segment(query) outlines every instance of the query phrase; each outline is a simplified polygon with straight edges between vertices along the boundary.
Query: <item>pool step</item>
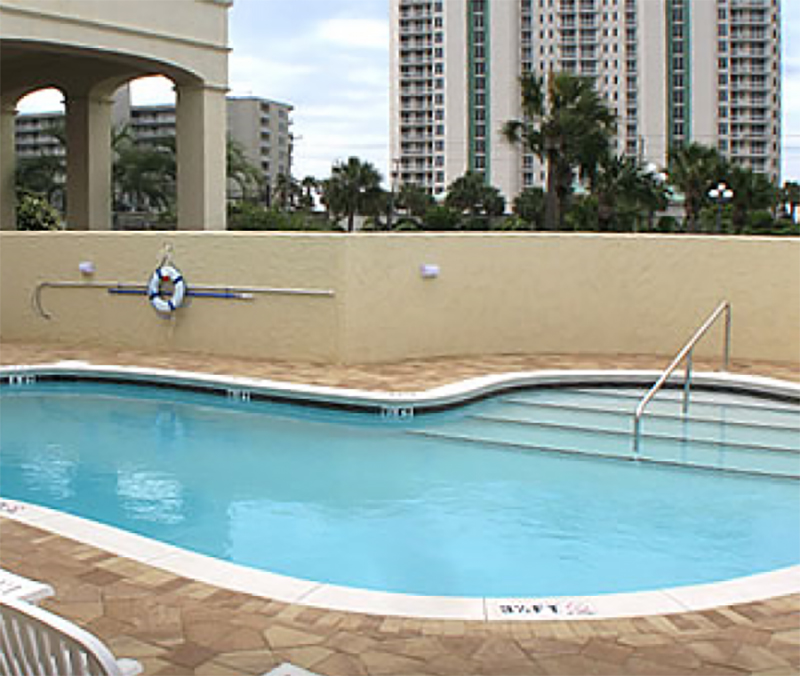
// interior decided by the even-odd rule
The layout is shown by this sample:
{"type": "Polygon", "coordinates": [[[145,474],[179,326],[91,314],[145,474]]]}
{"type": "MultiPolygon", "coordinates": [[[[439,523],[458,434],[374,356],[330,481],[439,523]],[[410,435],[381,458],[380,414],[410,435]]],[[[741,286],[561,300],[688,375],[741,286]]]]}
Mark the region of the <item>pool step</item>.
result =
{"type": "Polygon", "coordinates": [[[679,389],[662,390],[651,402],[642,420],[638,454],[634,449],[634,411],[648,389],[631,387],[609,389],[580,387],[576,388],[544,388],[511,392],[483,401],[460,414],[418,422],[409,432],[451,442],[484,444],[510,449],[629,461],[637,460],[663,465],[795,479],[800,479],[800,407],[787,401],[758,400],[733,392],[693,390],[687,414],[682,411],[683,392],[679,389]]]}
{"type": "MultiPolygon", "coordinates": [[[[546,401],[534,401],[517,399],[513,397],[496,398],[492,403],[500,406],[523,407],[537,409],[568,412],[572,414],[596,414],[600,416],[631,418],[635,411],[635,406],[630,406],[623,408],[613,408],[546,401]]],[[[784,429],[789,432],[800,433],[800,412],[789,412],[793,415],[780,414],[778,418],[770,422],[766,422],[760,419],[750,420],[730,417],[731,411],[726,411],[726,417],[698,414],[691,406],[689,413],[692,421],[700,423],[721,423],[732,426],[741,426],[753,428],[765,427],[769,429],[784,429]]],[[[687,418],[680,408],[669,410],[658,410],[652,411],[648,408],[645,413],[646,417],[651,419],[682,420],[687,418]]]]}
{"type": "MultiPolygon", "coordinates": [[[[771,419],[773,413],[780,419],[791,421],[796,425],[800,425],[800,401],[766,399],[754,401],[752,397],[735,393],[704,390],[695,388],[691,390],[689,401],[690,409],[694,413],[718,413],[722,411],[735,413],[737,417],[744,415],[746,419],[752,419],[751,412],[758,416],[766,416],[771,419]]],[[[621,389],[593,388],[566,388],[562,389],[520,391],[504,397],[522,401],[549,401],[555,403],[567,403],[584,404],[613,409],[629,410],[633,411],[649,388],[625,388],[621,389]]],[[[648,406],[648,410],[655,406],[667,411],[680,411],[683,400],[683,390],[679,388],[668,388],[660,390],[648,406]]]]}
{"type": "MultiPolygon", "coordinates": [[[[581,415],[594,414],[601,416],[623,415],[632,417],[640,400],[638,397],[620,397],[598,389],[597,393],[579,391],[566,393],[553,391],[509,394],[493,400],[492,404],[499,406],[534,407],[545,409],[572,411],[581,415]]],[[[711,423],[718,422],[734,426],[766,427],[785,430],[800,435],[800,408],[787,405],[748,406],[730,402],[690,401],[688,415],[692,420],[711,423]]],[[[643,419],[684,419],[681,400],[674,397],[662,399],[660,393],[648,406],[643,419]]]]}
{"type": "MultiPolygon", "coordinates": [[[[688,444],[677,445],[673,442],[650,440],[642,445],[641,454],[635,455],[629,442],[615,445],[587,443],[588,438],[576,439],[573,433],[556,444],[552,438],[545,443],[496,435],[481,435],[477,433],[459,433],[430,429],[406,430],[405,433],[437,440],[491,446],[519,451],[540,452],[567,456],[620,461],[639,462],[653,465],[702,470],[711,470],[737,474],[774,478],[800,480],[800,462],[788,462],[778,454],[766,454],[755,452],[733,452],[727,449],[712,453],[698,453],[696,448],[688,444]]],[[[591,443],[602,437],[591,434],[591,443]]]]}
{"type": "MultiPolygon", "coordinates": [[[[679,414],[647,413],[642,419],[642,431],[657,436],[690,437],[700,442],[742,444],[800,451],[800,428],[766,424],[695,417],[679,414]]],[[[501,402],[496,405],[484,406],[480,412],[471,417],[515,424],[548,425],[562,425],[630,434],[633,428],[633,413],[584,407],[549,404],[518,404],[510,402],[501,402]]]]}
{"type": "MultiPolygon", "coordinates": [[[[690,395],[690,402],[720,405],[738,408],[752,408],[766,410],[773,410],[792,413],[796,416],[800,415],[800,400],[793,400],[765,399],[754,401],[752,396],[733,392],[701,389],[693,386],[690,395]]],[[[571,388],[571,392],[585,394],[594,397],[601,397],[621,399],[639,400],[648,392],[650,388],[583,388],[571,388]]],[[[684,394],[682,386],[662,388],[655,397],[660,400],[682,402],[684,394]]]]}
{"type": "MultiPolygon", "coordinates": [[[[718,425],[713,426],[719,435],[701,434],[705,425],[699,428],[692,419],[687,419],[682,425],[654,425],[656,421],[644,420],[642,439],[660,439],[683,442],[689,440],[697,444],[793,454],[800,456],[800,447],[790,444],[798,438],[789,438],[791,433],[786,432],[785,444],[775,443],[767,444],[763,442],[763,436],[768,430],[756,430],[761,436],[755,435],[751,440],[745,435],[737,437],[718,425]]],[[[570,430],[616,436],[630,439],[632,431],[631,419],[620,419],[617,426],[594,427],[573,422],[559,422],[502,416],[477,414],[470,416],[466,419],[491,423],[525,426],[531,428],[562,430],[570,430]]],[[[749,427],[739,431],[751,431],[749,427]]]]}

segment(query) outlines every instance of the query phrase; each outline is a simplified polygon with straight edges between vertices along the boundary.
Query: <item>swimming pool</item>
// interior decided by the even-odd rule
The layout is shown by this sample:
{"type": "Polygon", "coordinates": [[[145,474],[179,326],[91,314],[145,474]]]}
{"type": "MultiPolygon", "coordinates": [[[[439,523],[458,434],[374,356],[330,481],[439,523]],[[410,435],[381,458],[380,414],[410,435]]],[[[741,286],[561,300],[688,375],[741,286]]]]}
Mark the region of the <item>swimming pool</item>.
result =
{"type": "MultiPolygon", "coordinates": [[[[674,402],[664,401],[646,426],[642,462],[631,462],[625,415],[609,414],[609,401],[634,403],[629,385],[615,389],[581,386],[510,391],[454,409],[414,416],[407,401],[384,403],[368,414],[257,401],[253,390],[230,384],[226,398],[200,392],[102,382],[27,382],[22,376],[3,388],[0,434],[0,495],[71,513],[218,558],[321,583],[410,594],[465,597],[576,596],[658,589],[723,580],[795,565],[800,561],[799,481],[769,475],[798,475],[797,409],[778,400],[746,401],[740,393],[695,393],[693,406],[699,411],[690,424],[673,415],[674,402]],[[674,437],[669,452],[663,452],[664,438],[674,437]],[[713,416],[735,424],[715,427],[713,416]],[[600,433],[586,437],[590,425],[600,433]]],[[[441,408],[455,401],[442,395],[426,405],[441,408]]]]}

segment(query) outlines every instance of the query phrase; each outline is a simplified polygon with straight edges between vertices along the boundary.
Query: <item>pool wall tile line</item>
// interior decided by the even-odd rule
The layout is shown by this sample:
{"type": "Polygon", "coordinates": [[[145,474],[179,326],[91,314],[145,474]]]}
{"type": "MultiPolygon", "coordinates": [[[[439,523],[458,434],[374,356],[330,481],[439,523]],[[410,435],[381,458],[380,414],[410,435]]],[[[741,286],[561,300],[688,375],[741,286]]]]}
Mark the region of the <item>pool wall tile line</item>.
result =
{"type": "Polygon", "coordinates": [[[428,619],[451,619],[485,621],[514,621],[593,620],[667,614],[694,611],[800,593],[800,565],[776,571],[718,583],[644,592],[579,597],[527,598],[433,597],[379,592],[308,581],[258,570],[195,553],[83,518],[0,496],[0,516],[19,521],[171,573],[230,590],[289,603],[340,611],[428,619]]]}
{"type": "MultiPolygon", "coordinates": [[[[99,366],[77,361],[64,361],[46,365],[0,367],[0,379],[10,379],[22,376],[65,377],[110,380],[121,378],[126,380],[233,393],[238,396],[243,392],[254,396],[316,405],[391,411],[406,408],[412,415],[415,409],[438,409],[465,403],[507,390],[538,386],[575,385],[650,385],[661,375],[657,370],[547,370],[487,375],[437,387],[421,392],[391,392],[288,383],[279,381],[173,370],[127,366],[99,366]]],[[[800,384],[765,377],[715,372],[695,372],[692,383],[702,386],[753,392],[764,395],[800,399],[800,384]]]]}

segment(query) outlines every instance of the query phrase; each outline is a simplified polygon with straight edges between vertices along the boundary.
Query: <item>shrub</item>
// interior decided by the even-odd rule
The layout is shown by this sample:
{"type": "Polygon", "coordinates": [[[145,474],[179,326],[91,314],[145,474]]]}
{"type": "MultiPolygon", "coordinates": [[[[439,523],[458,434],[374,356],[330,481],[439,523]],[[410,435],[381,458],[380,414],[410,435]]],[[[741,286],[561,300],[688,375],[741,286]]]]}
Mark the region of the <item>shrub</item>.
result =
{"type": "Polygon", "coordinates": [[[17,230],[42,231],[63,229],[63,225],[60,214],[42,195],[24,191],[19,197],[19,202],[17,208],[17,230]]]}
{"type": "Polygon", "coordinates": [[[449,231],[458,230],[460,223],[460,217],[458,213],[452,209],[446,206],[437,205],[428,209],[426,213],[422,229],[434,231],[449,231]]]}
{"type": "Polygon", "coordinates": [[[666,233],[679,232],[680,230],[680,225],[678,221],[675,217],[668,215],[664,215],[659,218],[655,227],[656,232],[666,233]]]}

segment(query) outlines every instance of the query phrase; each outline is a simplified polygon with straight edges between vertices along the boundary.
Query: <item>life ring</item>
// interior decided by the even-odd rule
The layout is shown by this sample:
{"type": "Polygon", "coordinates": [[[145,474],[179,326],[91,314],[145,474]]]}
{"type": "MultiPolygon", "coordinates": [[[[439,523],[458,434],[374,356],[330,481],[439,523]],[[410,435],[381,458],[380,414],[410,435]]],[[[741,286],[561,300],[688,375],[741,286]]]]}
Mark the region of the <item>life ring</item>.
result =
{"type": "Polygon", "coordinates": [[[148,287],[148,296],[151,303],[155,310],[164,314],[169,314],[173,312],[183,304],[184,299],[186,292],[186,283],[181,273],[176,269],[169,265],[163,265],[155,270],[150,280],[148,287]],[[173,286],[172,295],[168,297],[163,296],[161,292],[161,286],[163,282],[171,282],[173,286]]]}

